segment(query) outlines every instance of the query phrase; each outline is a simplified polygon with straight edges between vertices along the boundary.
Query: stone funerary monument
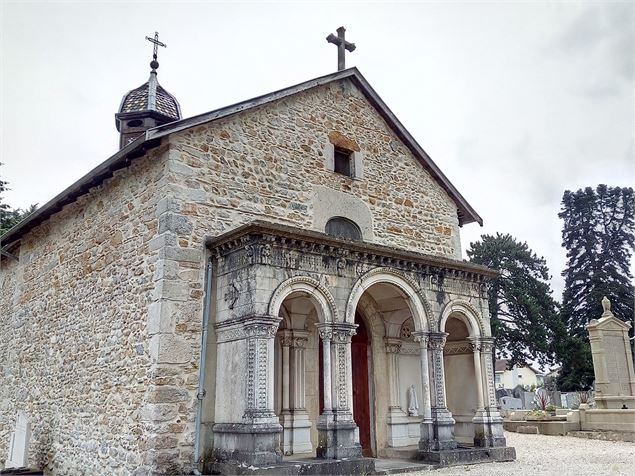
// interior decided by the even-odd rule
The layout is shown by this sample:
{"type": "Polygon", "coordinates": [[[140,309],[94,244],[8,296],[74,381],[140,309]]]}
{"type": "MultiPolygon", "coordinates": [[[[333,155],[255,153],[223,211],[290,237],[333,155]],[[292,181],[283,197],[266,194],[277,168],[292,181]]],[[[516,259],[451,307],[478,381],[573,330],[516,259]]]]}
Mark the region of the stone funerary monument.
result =
{"type": "Polygon", "coordinates": [[[29,463],[53,474],[163,474],[227,468],[224,464],[276,465],[287,455],[334,460],[361,457],[415,457],[444,464],[466,459],[513,459],[513,448],[506,447],[495,395],[491,332],[486,297],[488,281],[496,272],[461,260],[460,226],[483,221],[394,115],[356,68],[343,69],[344,50],[352,50],[341,29],[328,39],[340,49],[342,70],[200,116],[182,119],[179,103],[157,81],[156,45],[148,82],[124,95],[116,120],[121,149],[3,236],[0,284],[0,455],[5,454],[17,411],[30,414],[32,432],[29,463]]]}

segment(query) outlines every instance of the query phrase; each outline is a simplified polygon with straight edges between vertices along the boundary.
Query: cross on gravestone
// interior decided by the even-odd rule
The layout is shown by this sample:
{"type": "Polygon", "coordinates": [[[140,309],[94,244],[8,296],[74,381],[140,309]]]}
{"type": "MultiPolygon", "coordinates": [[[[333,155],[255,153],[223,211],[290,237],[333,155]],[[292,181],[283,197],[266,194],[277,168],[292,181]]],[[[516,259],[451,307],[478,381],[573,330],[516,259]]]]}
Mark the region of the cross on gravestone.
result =
{"type": "Polygon", "coordinates": [[[5,464],[6,468],[18,468],[27,467],[27,463],[30,437],[31,436],[30,425],[27,414],[23,411],[19,411],[16,420],[15,431],[12,433],[9,445],[9,451],[8,458],[5,464]]]}
{"type": "Polygon", "coordinates": [[[345,69],[345,51],[347,50],[350,52],[354,51],[356,47],[354,43],[347,42],[345,39],[345,28],[342,26],[337,29],[337,36],[330,34],[326,37],[327,42],[334,44],[338,47],[338,71],[345,69]]]}

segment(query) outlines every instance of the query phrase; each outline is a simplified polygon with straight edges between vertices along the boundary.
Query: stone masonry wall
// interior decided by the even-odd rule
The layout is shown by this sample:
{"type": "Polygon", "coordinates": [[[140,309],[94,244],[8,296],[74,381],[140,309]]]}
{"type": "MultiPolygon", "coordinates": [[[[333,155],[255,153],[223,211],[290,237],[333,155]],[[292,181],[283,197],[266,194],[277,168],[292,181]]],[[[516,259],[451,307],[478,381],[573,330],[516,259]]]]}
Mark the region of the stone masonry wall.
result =
{"type": "Polygon", "coordinates": [[[0,284],[0,464],[6,459],[8,443],[18,409],[27,410],[32,422],[32,436],[29,462],[33,467],[45,468],[46,474],[144,474],[157,465],[166,439],[160,432],[168,430],[160,421],[171,419],[173,434],[183,430],[176,422],[193,418],[186,391],[176,391],[161,380],[168,371],[155,366],[156,352],[148,338],[148,309],[161,291],[164,249],[155,241],[161,225],[160,201],[165,184],[166,147],[132,163],[26,235],[21,243],[18,262],[2,259],[0,284]]]}
{"type": "Polygon", "coordinates": [[[314,195],[317,187],[325,187],[357,197],[371,210],[375,243],[459,259],[457,206],[400,141],[362,94],[350,81],[346,80],[312,89],[286,99],[176,134],[172,138],[170,181],[174,196],[182,205],[180,214],[193,217],[195,243],[200,243],[203,235],[215,235],[256,218],[308,228],[313,226],[314,195]],[[330,141],[362,152],[364,165],[362,180],[356,180],[326,170],[323,150],[330,141]]]}

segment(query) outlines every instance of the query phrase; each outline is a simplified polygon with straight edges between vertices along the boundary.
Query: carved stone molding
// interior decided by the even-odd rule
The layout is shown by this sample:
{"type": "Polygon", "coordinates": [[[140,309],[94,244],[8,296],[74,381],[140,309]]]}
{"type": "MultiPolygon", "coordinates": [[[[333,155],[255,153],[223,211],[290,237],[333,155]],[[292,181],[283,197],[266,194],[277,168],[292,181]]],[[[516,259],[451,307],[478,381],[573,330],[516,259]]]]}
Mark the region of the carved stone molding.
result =
{"type": "Polygon", "coordinates": [[[233,309],[239,297],[240,292],[237,286],[232,282],[230,282],[227,288],[227,290],[224,296],[224,300],[227,304],[229,309],[233,309]]]}
{"type": "Polygon", "coordinates": [[[277,314],[282,303],[287,296],[296,291],[301,290],[315,296],[319,302],[321,297],[329,308],[323,311],[330,314],[327,318],[331,318],[335,322],[339,321],[339,315],[334,297],[327,287],[315,279],[309,276],[303,275],[290,278],[279,284],[272,295],[269,306],[269,313],[273,315],[277,314]]]}
{"type": "Polygon", "coordinates": [[[432,332],[428,334],[429,338],[428,347],[433,350],[438,351],[442,351],[446,343],[447,338],[448,334],[444,332],[438,333],[432,333],[432,332]]]}
{"type": "Polygon", "coordinates": [[[420,344],[420,348],[427,349],[429,345],[429,333],[427,332],[414,332],[413,335],[414,341],[419,343],[420,344]]]}
{"type": "Polygon", "coordinates": [[[401,353],[402,345],[402,341],[398,339],[392,338],[384,338],[385,349],[386,353],[393,354],[397,354],[401,353]]]}
{"type": "Polygon", "coordinates": [[[274,337],[278,328],[281,318],[272,316],[262,315],[248,315],[214,324],[217,339],[217,343],[222,343],[255,337],[261,337],[270,338],[274,337]]]}
{"type": "MultiPolygon", "coordinates": [[[[219,276],[251,266],[258,265],[272,266],[307,272],[354,278],[362,276],[376,269],[390,269],[416,283],[413,288],[419,290],[424,288],[433,291],[440,289],[482,299],[486,290],[485,283],[496,274],[483,267],[455,260],[362,242],[344,242],[324,234],[273,223],[253,222],[207,240],[207,245],[216,258],[219,276]]],[[[428,306],[424,304],[428,321],[431,317],[428,306]]]]}
{"type": "Polygon", "coordinates": [[[472,354],[473,352],[472,343],[465,341],[456,341],[454,342],[447,342],[444,348],[444,355],[451,355],[472,354]]]}
{"type": "Polygon", "coordinates": [[[309,333],[307,331],[292,329],[285,329],[284,331],[279,331],[277,335],[280,341],[281,347],[301,348],[305,348],[308,341],[308,337],[309,333]]]}
{"type": "Polygon", "coordinates": [[[421,290],[417,282],[407,274],[398,269],[387,267],[377,267],[369,271],[359,278],[351,290],[346,308],[346,314],[345,318],[350,318],[350,316],[354,316],[355,308],[359,302],[358,295],[366,289],[366,283],[374,278],[383,274],[388,279],[385,281],[400,288],[405,294],[413,299],[417,299],[423,308],[423,316],[420,318],[425,319],[429,329],[434,324],[434,320],[432,310],[425,295],[421,290]],[[397,278],[396,280],[391,280],[390,277],[397,278]]]}

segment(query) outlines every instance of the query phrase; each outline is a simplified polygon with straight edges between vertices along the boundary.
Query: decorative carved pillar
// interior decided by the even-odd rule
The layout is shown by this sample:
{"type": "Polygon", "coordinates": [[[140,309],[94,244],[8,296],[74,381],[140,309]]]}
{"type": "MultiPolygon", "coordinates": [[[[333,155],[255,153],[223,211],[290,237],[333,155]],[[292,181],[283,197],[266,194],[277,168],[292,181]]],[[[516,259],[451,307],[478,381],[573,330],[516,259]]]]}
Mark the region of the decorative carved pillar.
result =
{"type": "Polygon", "coordinates": [[[333,410],[338,416],[339,420],[353,420],[352,413],[353,409],[352,402],[352,374],[351,351],[351,338],[356,332],[356,325],[346,324],[341,323],[334,325],[333,330],[332,348],[333,364],[332,371],[334,371],[333,379],[335,384],[333,391],[333,410]]]}
{"type": "Polygon", "coordinates": [[[495,388],[495,378],[493,360],[494,339],[491,337],[484,337],[480,338],[481,359],[485,366],[484,379],[486,387],[485,392],[486,396],[485,407],[486,417],[482,435],[475,433],[475,445],[479,446],[496,447],[506,445],[506,441],[504,436],[502,423],[503,421],[498,409],[497,404],[495,388]]]}
{"type": "Polygon", "coordinates": [[[445,392],[445,380],[443,351],[448,333],[443,333],[431,332],[429,335],[429,341],[428,345],[430,350],[432,363],[432,382],[433,386],[432,399],[432,407],[431,411],[433,420],[432,439],[428,448],[422,448],[423,451],[435,451],[453,449],[458,446],[454,437],[454,426],[455,422],[451,414],[447,408],[445,392]]]}
{"type": "Polygon", "coordinates": [[[494,339],[491,337],[483,337],[481,340],[481,351],[485,367],[485,378],[487,389],[487,407],[490,409],[494,409],[498,414],[495,387],[495,377],[493,359],[494,339]]]}
{"type": "Polygon", "coordinates": [[[293,389],[291,405],[295,414],[299,411],[306,411],[306,407],[305,396],[306,392],[305,383],[305,350],[309,333],[301,330],[293,330],[292,336],[293,336],[291,351],[291,357],[293,373],[292,374],[292,387],[293,389]]]}
{"type": "Polygon", "coordinates": [[[330,415],[332,414],[332,393],[331,389],[332,385],[331,378],[332,378],[331,363],[331,342],[333,334],[332,329],[329,325],[318,325],[318,331],[322,344],[323,350],[322,354],[323,360],[322,370],[323,374],[323,412],[320,418],[325,417],[322,419],[330,419],[330,415]]]}
{"type": "Polygon", "coordinates": [[[483,382],[483,378],[481,364],[481,344],[479,340],[475,338],[470,338],[470,346],[473,352],[475,375],[477,391],[477,412],[483,411],[485,407],[484,405],[483,382]]]}
{"type": "Polygon", "coordinates": [[[420,427],[420,436],[419,447],[420,451],[428,451],[432,449],[434,440],[433,425],[431,409],[430,386],[429,355],[429,333],[423,332],[413,332],[414,340],[420,344],[420,362],[422,389],[422,421],[420,427]]]}
{"type": "Polygon", "coordinates": [[[389,401],[389,413],[395,413],[401,415],[405,415],[405,413],[401,407],[400,402],[400,392],[399,388],[400,384],[399,378],[398,357],[401,350],[402,342],[400,339],[390,338],[384,338],[385,344],[385,349],[388,360],[389,401]]]}
{"type": "Polygon", "coordinates": [[[280,318],[263,316],[249,321],[244,327],[247,338],[247,406],[244,418],[249,421],[255,423],[265,422],[270,423],[272,419],[277,420],[273,406],[274,382],[274,338],[280,318]]]}
{"type": "Polygon", "coordinates": [[[355,333],[356,325],[343,323],[317,324],[324,348],[323,357],[324,401],[324,409],[317,426],[319,433],[319,441],[316,453],[319,458],[330,459],[341,459],[361,456],[361,446],[355,442],[355,435],[356,425],[353,419],[352,410],[352,378],[351,355],[351,338],[355,333]]]}
{"type": "MultiPolygon", "coordinates": [[[[280,443],[280,435],[282,428],[274,411],[274,338],[281,318],[275,316],[259,315],[248,315],[222,326],[217,326],[218,349],[231,359],[234,354],[241,361],[239,352],[247,351],[244,374],[232,376],[235,380],[234,393],[221,394],[230,406],[231,400],[241,396],[234,394],[239,384],[244,390],[246,398],[244,415],[240,421],[227,421],[213,425],[214,441],[213,458],[218,461],[236,461],[250,465],[261,465],[281,462],[280,443]]],[[[223,390],[217,388],[217,393],[223,390]]]]}
{"type": "Polygon", "coordinates": [[[281,337],[283,364],[283,373],[282,377],[283,385],[283,408],[281,416],[281,421],[283,428],[282,449],[285,455],[313,452],[310,440],[310,429],[312,425],[305,407],[305,377],[304,352],[308,336],[308,332],[296,329],[283,331],[281,337]]]}
{"type": "Polygon", "coordinates": [[[289,404],[290,390],[290,348],[292,344],[292,336],[290,331],[286,330],[279,333],[282,350],[282,394],[282,414],[288,414],[290,408],[289,404]]]}

